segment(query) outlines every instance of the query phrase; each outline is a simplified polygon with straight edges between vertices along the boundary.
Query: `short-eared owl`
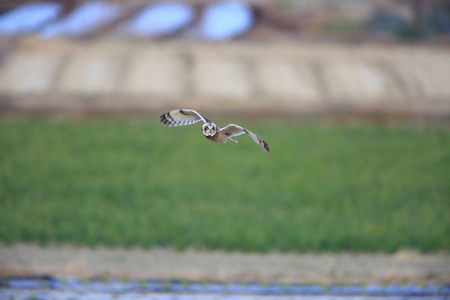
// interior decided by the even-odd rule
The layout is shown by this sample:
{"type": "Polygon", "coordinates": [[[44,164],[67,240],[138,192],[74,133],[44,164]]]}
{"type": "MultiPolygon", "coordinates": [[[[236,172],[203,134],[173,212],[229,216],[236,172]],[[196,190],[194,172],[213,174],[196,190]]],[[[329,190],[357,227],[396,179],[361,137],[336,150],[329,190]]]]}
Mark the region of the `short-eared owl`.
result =
{"type": "Polygon", "coordinates": [[[188,109],[174,109],[160,116],[160,123],[170,127],[175,126],[190,125],[203,120],[202,131],[203,134],[209,141],[225,143],[229,140],[233,141],[237,143],[237,140],[233,137],[243,134],[247,134],[261,147],[268,152],[270,151],[267,143],[255,134],[248,130],[240,126],[234,124],[230,124],[223,128],[220,128],[206,116],[194,110],[188,109]]]}

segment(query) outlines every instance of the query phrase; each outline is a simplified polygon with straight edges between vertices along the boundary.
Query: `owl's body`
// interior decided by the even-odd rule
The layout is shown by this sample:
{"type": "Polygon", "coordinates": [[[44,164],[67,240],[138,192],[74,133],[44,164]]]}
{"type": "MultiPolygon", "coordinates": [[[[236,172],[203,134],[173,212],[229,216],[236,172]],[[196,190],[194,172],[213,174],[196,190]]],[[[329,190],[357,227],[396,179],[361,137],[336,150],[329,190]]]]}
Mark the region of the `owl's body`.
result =
{"type": "Polygon", "coordinates": [[[225,143],[228,141],[228,137],[224,134],[219,131],[218,131],[212,136],[204,136],[209,140],[214,142],[218,142],[225,143]]]}
{"type": "Polygon", "coordinates": [[[219,129],[218,127],[216,133],[212,136],[204,136],[209,140],[215,142],[225,143],[229,140],[231,140],[235,142],[237,142],[232,136],[228,135],[222,131],[219,129]]]}
{"type": "Polygon", "coordinates": [[[270,151],[268,144],[263,140],[253,133],[240,126],[234,124],[230,124],[223,128],[220,128],[207,117],[204,115],[194,110],[188,109],[175,109],[177,110],[172,110],[160,116],[160,123],[170,127],[175,126],[190,125],[203,120],[202,131],[203,135],[209,140],[215,142],[225,143],[229,140],[236,142],[239,142],[233,137],[243,134],[247,134],[261,147],[268,152],[270,151]]]}

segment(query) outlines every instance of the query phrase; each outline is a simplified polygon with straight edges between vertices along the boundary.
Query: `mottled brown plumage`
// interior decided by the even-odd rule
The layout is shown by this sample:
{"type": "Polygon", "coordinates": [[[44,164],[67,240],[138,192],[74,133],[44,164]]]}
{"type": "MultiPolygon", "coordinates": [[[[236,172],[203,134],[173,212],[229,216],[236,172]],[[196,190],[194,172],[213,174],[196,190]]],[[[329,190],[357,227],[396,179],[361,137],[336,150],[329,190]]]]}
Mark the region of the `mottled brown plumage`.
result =
{"type": "Polygon", "coordinates": [[[160,122],[162,125],[171,127],[176,126],[190,125],[203,120],[202,131],[203,135],[209,140],[215,142],[225,143],[229,140],[233,141],[237,143],[237,140],[233,137],[243,134],[247,134],[261,147],[268,152],[270,151],[268,144],[258,136],[252,132],[240,126],[234,124],[230,124],[223,128],[220,128],[207,117],[204,115],[194,110],[188,109],[175,109],[177,110],[172,110],[160,116],[160,122]]]}

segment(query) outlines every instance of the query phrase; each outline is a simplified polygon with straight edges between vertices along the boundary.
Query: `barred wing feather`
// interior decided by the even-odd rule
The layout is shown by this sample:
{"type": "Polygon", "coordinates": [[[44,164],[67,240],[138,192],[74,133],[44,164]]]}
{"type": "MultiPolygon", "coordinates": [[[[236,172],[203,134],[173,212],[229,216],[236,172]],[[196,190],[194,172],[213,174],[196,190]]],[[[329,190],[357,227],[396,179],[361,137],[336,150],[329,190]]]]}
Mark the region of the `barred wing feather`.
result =
{"type": "Polygon", "coordinates": [[[268,144],[258,136],[252,132],[240,126],[234,124],[230,124],[220,130],[231,137],[238,136],[244,134],[248,134],[257,144],[265,150],[265,151],[270,152],[270,149],[268,144]]]}
{"type": "Polygon", "coordinates": [[[211,122],[209,118],[202,114],[194,110],[188,109],[176,109],[168,112],[160,116],[160,122],[162,125],[170,127],[175,126],[191,125],[200,121],[203,121],[204,123],[211,122]]]}

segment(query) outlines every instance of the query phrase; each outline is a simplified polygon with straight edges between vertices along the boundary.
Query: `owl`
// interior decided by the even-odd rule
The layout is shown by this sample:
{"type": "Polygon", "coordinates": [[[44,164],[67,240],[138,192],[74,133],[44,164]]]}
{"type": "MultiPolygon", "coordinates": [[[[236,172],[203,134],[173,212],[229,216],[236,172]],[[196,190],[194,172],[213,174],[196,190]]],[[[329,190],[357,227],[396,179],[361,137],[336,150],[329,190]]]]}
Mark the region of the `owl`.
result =
{"type": "Polygon", "coordinates": [[[229,140],[237,143],[238,141],[233,137],[243,134],[247,134],[261,147],[268,152],[270,151],[268,144],[254,133],[240,126],[234,124],[230,124],[223,128],[219,128],[214,122],[203,114],[191,109],[174,109],[160,116],[160,122],[162,125],[170,127],[175,126],[190,125],[203,120],[202,133],[209,141],[225,143],[229,140]]]}

